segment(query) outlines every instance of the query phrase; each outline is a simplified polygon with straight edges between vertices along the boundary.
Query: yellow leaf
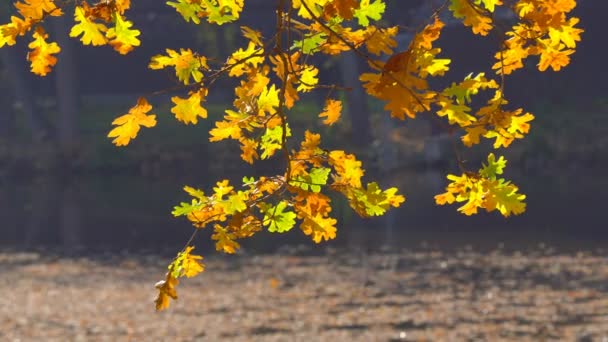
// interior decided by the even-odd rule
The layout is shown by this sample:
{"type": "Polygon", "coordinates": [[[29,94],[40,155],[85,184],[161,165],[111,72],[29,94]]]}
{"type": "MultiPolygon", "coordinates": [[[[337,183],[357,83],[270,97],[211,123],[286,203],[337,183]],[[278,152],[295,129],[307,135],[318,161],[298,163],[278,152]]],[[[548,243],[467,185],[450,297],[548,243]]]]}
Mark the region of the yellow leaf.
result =
{"type": "Polygon", "coordinates": [[[140,31],[131,29],[133,24],[129,21],[122,18],[119,14],[115,13],[113,17],[115,21],[115,27],[110,28],[106,33],[106,37],[110,39],[109,43],[115,50],[124,55],[133,50],[134,47],[140,45],[140,41],[137,37],[140,35],[140,31]]]}
{"type": "Polygon", "coordinates": [[[570,49],[566,50],[560,50],[549,47],[541,51],[540,63],[539,61],[538,68],[540,71],[544,71],[551,67],[555,71],[559,71],[563,67],[567,66],[571,60],[569,56],[575,51],[570,49]]]}
{"type": "Polygon", "coordinates": [[[176,287],[178,285],[179,281],[171,275],[171,272],[167,272],[166,279],[158,282],[155,285],[159,292],[155,300],[156,308],[157,311],[161,311],[169,307],[170,303],[170,299],[177,300],[177,296],[176,287]]]}
{"type": "Polygon", "coordinates": [[[63,15],[61,8],[57,7],[53,0],[23,0],[24,2],[19,1],[14,4],[15,6],[23,17],[34,21],[41,20],[46,13],[52,16],[59,16],[63,15]]]}
{"type": "Polygon", "coordinates": [[[192,77],[195,82],[200,82],[204,76],[200,69],[207,70],[208,68],[206,57],[196,55],[189,49],[180,49],[180,52],[170,49],[166,49],[167,56],[161,55],[152,56],[149,66],[150,69],[157,70],[172,66],[174,67],[177,78],[187,86],[190,82],[190,77],[192,77]]]}
{"type": "Polygon", "coordinates": [[[317,77],[319,70],[313,66],[305,65],[300,75],[299,84],[296,91],[306,92],[310,91],[315,88],[319,81],[317,77]]]}
{"type": "Polygon", "coordinates": [[[248,39],[252,42],[260,47],[261,47],[265,44],[262,43],[262,36],[260,32],[252,29],[246,26],[241,26],[241,30],[243,34],[244,37],[248,39]]]}
{"type": "Polygon", "coordinates": [[[484,15],[483,12],[475,8],[469,0],[452,0],[449,9],[452,11],[455,18],[463,19],[464,25],[471,27],[473,32],[484,36],[488,34],[493,27],[491,18],[484,15]]]}
{"type": "Polygon", "coordinates": [[[178,120],[186,124],[198,124],[198,117],[207,118],[207,110],[201,106],[201,102],[203,101],[206,94],[206,89],[202,89],[195,92],[191,92],[188,98],[184,99],[176,96],[171,98],[172,102],[176,104],[171,110],[175,115],[178,120]]]}
{"type": "Polygon", "coordinates": [[[34,41],[27,46],[32,50],[28,54],[28,59],[31,63],[31,71],[35,74],[42,76],[46,75],[51,71],[51,67],[57,63],[57,58],[53,56],[61,51],[60,47],[55,42],[47,43],[46,39],[48,36],[42,27],[38,27],[33,35],[34,41]]]}
{"type": "Polygon", "coordinates": [[[240,245],[234,240],[237,238],[234,233],[230,232],[225,228],[215,223],[214,228],[214,233],[211,238],[216,241],[216,250],[221,251],[228,254],[234,254],[239,247],[240,249],[240,245]]]}
{"type": "Polygon", "coordinates": [[[195,255],[191,253],[194,248],[193,246],[187,246],[186,249],[179,253],[177,257],[169,267],[172,277],[176,278],[184,276],[190,278],[195,276],[204,271],[204,265],[199,261],[203,259],[201,255],[195,255]]]}
{"type": "Polygon", "coordinates": [[[144,97],[138,99],[137,105],[131,108],[128,113],[115,119],[112,123],[113,125],[117,126],[109,132],[108,137],[115,138],[112,142],[117,146],[127,146],[130,140],[135,138],[141,126],[150,128],[156,125],[156,115],[146,115],[153,108],[144,97]]]}
{"type": "Polygon", "coordinates": [[[11,16],[11,22],[0,26],[0,48],[6,45],[13,46],[16,42],[17,36],[22,36],[30,30],[32,26],[32,20],[24,20],[20,18],[15,16],[11,16]]]}
{"type": "Polygon", "coordinates": [[[263,90],[257,100],[258,115],[264,116],[266,113],[271,115],[277,112],[275,108],[279,106],[279,91],[273,84],[270,88],[266,87],[263,90]]]}
{"type": "Polygon", "coordinates": [[[225,63],[230,66],[229,76],[234,76],[238,77],[244,74],[248,66],[256,67],[264,61],[264,50],[253,42],[250,41],[248,45],[247,49],[240,49],[234,52],[228,59],[229,60],[225,63]]]}
{"type": "Polygon", "coordinates": [[[342,109],[342,102],[338,100],[328,99],[326,102],[325,107],[323,112],[319,114],[320,118],[324,117],[326,118],[323,123],[330,126],[337,122],[340,118],[342,109]]]}
{"type": "Polygon", "coordinates": [[[233,191],[233,187],[229,185],[229,181],[227,180],[223,180],[217,182],[215,187],[213,189],[217,200],[222,200],[224,195],[226,195],[233,191]]]}
{"type": "Polygon", "coordinates": [[[306,215],[305,213],[301,226],[300,226],[302,230],[306,235],[310,235],[315,243],[319,243],[324,240],[330,240],[335,238],[337,230],[335,226],[338,220],[328,217],[323,217],[320,213],[314,216],[306,215]]]}
{"type": "MultiPolygon", "coordinates": [[[[70,37],[79,37],[82,33],[81,42],[85,45],[91,45],[97,46],[104,45],[108,42],[103,32],[107,32],[107,28],[105,25],[94,22],[87,14],[84,7],[76,6],[74,18],[77,24],[73,26],[70,32],[70,37]]],[[[86,3],[84,3],[86,7],[86,3]]]]}
{"type": "Polygon", "coordinates": [[[225,121],[218,121],[215,128],[211,129],[209,133],[210,133],[211,137],[210,137],[209,141],[214,142],[230,138],[237,140],[241,138],[241,129],[237,123],[225,121]]]}
{"type": "Polygon", "coordinates": [[[349,186],[357,188],[361,188],[361,179],[364,174],[364,170],[361,168],[362,164],[361,161],[357,160],[353,154],[348,154],[343,151],[337,150],[329,152],[329,158],[328,160],[329,164],[333,166],[338,176],[334,178],[336,183],[343,183],[349,186]]]}
{"type": "Polygon", "coordinates": [[[240,140],[241,145],[240,146],[242,152],[241,157],[243,160],[250,164],[253,164],[254,160],[259,158],[257,151],[258,145],[258,144],[255,140],[251,139],[244,138],[240,140]]]}

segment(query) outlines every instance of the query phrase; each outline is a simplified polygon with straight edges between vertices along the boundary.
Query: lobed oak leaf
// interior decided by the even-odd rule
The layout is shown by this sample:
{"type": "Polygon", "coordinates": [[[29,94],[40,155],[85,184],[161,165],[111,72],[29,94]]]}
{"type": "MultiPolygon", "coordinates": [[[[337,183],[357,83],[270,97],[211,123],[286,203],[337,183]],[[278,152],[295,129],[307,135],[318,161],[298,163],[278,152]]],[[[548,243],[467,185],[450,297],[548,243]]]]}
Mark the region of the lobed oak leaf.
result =
{"type": "Polygon", "coordinates": [[[217,200],[222,200],[224,195],[226,195],[232,192],[234,188],[234,187],[230,186],[228,180],[223,180],[217,182],[215,187],[213,188],[215,196],[217,200]]]}
{"type": "Polygon", "coordinates": [[[288,204],[286,201],[281,201],[275,206],[270,205],[265,203],[260,203],[260,207],[261,211],[264,215],[263,224],[268,227],[268,232],[274,232],[283,233],[288,231],[292,229],[296,222],[296,214],[291,211],[286,211],[288,204]]]}
{"type": "Polygon", "coordinates": [[[109,44],[118,52],[123,55],[128,53],[133,50],[135,46],[139,46],[141,43],[137,37],[142,33],[138,30],[131,29],[133,23],[127,20],[124,20],[118,13],[114,13],[113,16],[115,26],[110,28],[106,33],[106,37],[109,39],[109,44]]]}
{"type": "Polygon", "coordinates": [[[80,6],[76,6],[74,17],[77,24],[73,26],[70,32],[70,37],[77,37],[81,35],[80,41],[85,45],[89,45],[98,46],[107,44],[107,39],[104,34],[107,30],[106,26],[102,24],[94,22],[88,15],[86,12],[89,6],[83,3],[85,7],[80,6]]]}
{"type": "Polygon", "coordinates": [[[156,126],[156,115],[153,114],[149,115],[146,114],[153,108],[144,97],[138,99],[138,104],[131,108],[128,113],[115,119],[111,124],[117,126],[109,132],[108,137],[115,138],[112,142],[117,146],[125,146],[129,144],[130,140],[135,138],[140,129],[140,125],[148,128],[156,126]]]}
{"type": "MultiPolygon", "coordinates": [[[[469,0],[452,0],[449,8],[452,12],[455,18],[463,19],[464,25],[472,28],[473,33],[485,36],[491,31],[493,27],[491,18],[483,14],[483,12],[476,9],[469,0]]],[[[486,2],[491,3],[492,0],[486,2]]],[[[483,0],[477,0],[478,2],[483,0]]],[[[484,0],[484,4],[487,0],[484,0]]]]}
{"type": "Polygon", "coordinates": [[[210,135],[209,141],[212,142],[220,141],[225,139],[230,138],[237,140],[241,138],[242,135],[241,130],[237,123],[226,121],[217,121],[214,128],[209,131],[210,135]]]}
{"type": "Polygon", "coordinates": [[[198,122],[198,118],[207,118],[207,110],[201,106],[201,102],[204,101],[206,94],[206,89],[202,89],[190,93],[188,98],[184,99],[177,96],[170,98],[175,105],[172,107],[171,112],[174,113],[176,118],[187,125],[191,123],[196,125],[198,122]]]}
{"type": "Polygon", "coordinates": [[[240,245],[235,241],[237,237],[234,233],[230,232],[225,228],[215,223],[214,228],[214,233],[212,236],[212,240],[216,241],[216,250],[219,251],[230,254],[234,254],[239,247],[240,249],[240,245]]]}
{"type": "Polygon", "coordinates": [[[206,70],[208,69],[207,60],[204,56],[198,56],[189,49],[182,49],[178,52],[171,49],[166,49],[167,55],[156,55],[152,57],[149,66],[150,69],[157,70],[172,66],[174,67],[177,78],[185,85],[190,84],[190,77],[196,82],[201,82],[203,75],[201,69],[206,70]]]}
{"type": "Polygon", "coordinates": [[[247,202],[248,198],[247,193],[242,191],[238,191],[238,192],[234,194],[229,196],[228,199],[222,202],[222,206],[227,215],[231,215],[236,213],[241,212],[247,209],[247,202]]]}
{"type": "Polygon", "coordinates": [[[398,26],[389,27],[389,28],[382,29],[375,27],[370,26],[366,31],[365,37],[364,39],[367,50],[371,53],[376,55],[385,54],[391,54],[394,48],[398,45],[394,38],[398,32],[398,26]]]}
{"type": "Polygon", "coordinates": [[[304,218],[300,227],[304,234],[311,236],[315,243],[319,243],[324,240],[328,241],[335,238],[337,230],[335,226],[337,220],[333,218],[329,217],[325,217],[319,214],[313,216],[303,213],[304,218]]]}
{"type": "Polygon", "coordinates": [[[31,50],[28,54],[27,58],[31,63],[31,72],[40,76],[44,76],[48,74],[53,66],[57,63],[57,58],[53,56],[61,51],[60,47],[54,42],[49,43],[45,40],[49,37],[40,25],[36,30],[33,35],[34,40],[28,46],[31,50]]]}
{"type": "Polygon", "coordinates": [[[279,91],[273,84],[270,88],[264,87],[257,100],[258,115],[263,116],[267,114],[271,115],[275,113],[276,109],[279,105],[279,91]]]}
{"type": "Polygon", "coordinates": [[[229,76],[238,77],[243,75],[246,71],[248,67],[256,67],[260,64],[264,62],[264,48],[257,46],[254,42],[250,41],[246,49],[241,48],[232,53],[225,64],[230,67],[229,72],[229,76]]]}
{"type": "Polygon", "coordinates": [[[200,17],[204,16],[204,11],[201,6],[200,1],[182,0],[176,0],[174,1],[167,1],[166,4],[171,7],[175,8],[176,11],[183,17],[186,22],[192,21],[196,24],[200,24],[200,17]]]}
{"type": "Polygon", "coordinates": [[[317,77],[319,71],[316,67],[308,65],[304,65],[299,78],[299,84],[296,91],[304,92],[308,92],[314,89],[318,82],[319,81],[317,77]]]}
{"type": "Polygon", "coordinates": [[[243,138],[239,140],[241,144],[240,146],[241,152],[241,159],[250,164],[253,164],[254,160],[259,158],[257,151],[259,145],[257,141],[253,139],[243,138]]]}
{"type": "Polygon", "coordinates": [[[347,185],[356,188],[361,188],[361,179],[364,174],[364,170],[361,168],[362,164],[353,154],[348,154],[340,150],[330,151],[328,160],[329,164],[333,166],[337,174],[335,178],[335,183],[342,185],[347,185]]]}
{"type": "Polygon", "coordinates": [[[177,279],[171,275],[171,272],[168,272],[165,279],[156,283],[155,286],[159,291],[155,301],[156,310],[161,311],[169,307],[170,303],[170,299],[177,300],[177,296],[176,287],[179,283],[178,279],[177,279]]]}
{"type": "Polygon", "coordinates": [[[330,126],[337,122],[340,118],[342,109],[342,102],[338,100],[331,99],[327,99],[323,112],[319,114],[320,119],[324,117],[323,123],[330,126]]]}
{"type": "Polygon", "coordinates": [[[359,25],[366,27],[369,26],[371,20],[377,21],[381,19],[386,7],[384,1],[380,0],[361,0],[358,8],[355,10],[354,15],[358,20],[359,25]]]}
{"type": "Polygon", "coordinates": [[[194,248],[193,246],[187,246],[183,251],[179,253],[169,267],[170,272],[172,277],[175,278],[183,277],[184,276],[190,278],[195,276],[204,271],[204,265],[199,261],[203,259],[203,257],[199,255],[195,255],[191,253],[194,248]]]}
{"type": "Polygon", "coordinates": [[[53,0],[23,0],[15,3],[14,5],[17,9],[20,14],[27,20],[37,21],[42,20],[45,14],[53,16],[59,16],[63,15],[61,8],[57,7],[53,0]]]}
{"type": "Polygon", "coordinates": [[[261,32],[258,31],[250,28],[251,27],[245,26],[241,26],[241,29],[243,36],[255,44],[260,47],[263,47],[264,44],[262,42],[262,36],[261,32]]]}
{"type": "Polygon", "coordinates": [[[560,50],[548,47],[542,50],[540,60],[538,66],[539,71],[544,71],[551,67],[555,71],[559,71],[563,67],[567,66],[570,62],[570,56],[575,51],[570,49],[564,50],[560,50]]]}
{"type": "Polygon", "coordinates": [[[328,177],[331,169],[327,168],[312,168],[308,174],[304,175],[299,175],[295,177],[290,181],[292,185],[307,191],[309,190],[314,193],[317,193],[321,191],[321,188],[327,184],[328,177]]]}
{"type": "Polygon", "coordinates": [[[30,30],[32,26],[32,20],[24,20],[20,18],[15,16],[11,16],[11,22],[0,26],[0,48],[6,45],[12,46],[12,45],[16,44],[16,40],[17,36],[22,36],[30,30]]]}

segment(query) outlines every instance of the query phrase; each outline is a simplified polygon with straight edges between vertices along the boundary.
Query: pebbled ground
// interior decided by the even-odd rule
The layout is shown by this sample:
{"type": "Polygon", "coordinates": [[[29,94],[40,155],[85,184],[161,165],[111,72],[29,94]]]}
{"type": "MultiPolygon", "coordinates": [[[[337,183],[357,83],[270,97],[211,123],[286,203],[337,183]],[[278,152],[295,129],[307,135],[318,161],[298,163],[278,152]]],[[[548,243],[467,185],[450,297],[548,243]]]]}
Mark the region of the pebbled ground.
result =
{"type": "Polygon", "coordinates": [[[205,258],[207,270],[197,278],[183,280],[178,287],[179,299],[165,312],[155,313],[152,301],[155,295],[154,283],[161,278],[169,259],[155,256],[113,255],[71,258],[30,253],[0,252],[0,341],[448,341],[482,340],[493,341],[608,341],[608,252],[562,254],[548,249],[519,253],[501,251],[484,252],[462,249],[454,251],[412,250],[365,253],[358,251],[327,250],[323,255],[289,252],[273,255],[242,255],[205,258]]]}

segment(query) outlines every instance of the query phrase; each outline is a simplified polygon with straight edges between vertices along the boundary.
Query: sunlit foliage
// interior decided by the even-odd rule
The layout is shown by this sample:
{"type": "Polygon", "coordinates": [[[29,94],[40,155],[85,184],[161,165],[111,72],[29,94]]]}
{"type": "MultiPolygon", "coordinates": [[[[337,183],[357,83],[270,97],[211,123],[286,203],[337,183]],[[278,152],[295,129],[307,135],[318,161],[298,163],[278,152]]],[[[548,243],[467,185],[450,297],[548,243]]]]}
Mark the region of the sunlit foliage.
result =
{"type": "MultiPolygon", "coordinates": [[[[253,28],[241,26],[241,33],[248,42],[225,57],[225,62],[210,59],[188,48],[161,51],[150,59],[149,68],[154,70],[170,68],[182,87],[183,95],[172,97],[172,113],[179,122],[195,125],[211,116],[217,121],[209,132],[209,142],[233,140],[240,145],[242,161],[252,164],[261,159],[282,158],[286,169],[282,173],[258,178],[244,177],[240,184],[230,184],[228,180],[221,180],[208,192],[187,186],[183,188],[192,198],[175,207],[172,215],[186,217],[197,229],[213,229],[212,238],[218,251],[234,254],[240,247],[239,241],[265,230],[272,233],[285,233],[297,228],[317,243],[336,238],[338,221],[333,217],[329,192],[341,193],[356,213],[364,217],[381,216],[392,207],[399,207],[406,199],[396,188],[383,189],[375,182],[364,183],[362,163],[352,154],[341,150],[328,150],[323,147],[320,134],[308,131],[301,137],[293,137],[290,127],[290,110],[299,102],[301,94],[313,91],[328,91],[323,112],[313,114],[322,124],[333,125],[341,119],[342,102],[331,95],[336,85],[319,85],[319,68],[310,62],[312,55],[336,56],[352,50],[370,66],[359,77],[367,94],[384,102],[391,116],[401,120],[414,119],[422,113],[428,113],[444,123],[449,132],[459,132],[463,146],[470,147],[488,138],[495,149],[507,147],[527,134],[534,116],[520,108],[508,110],[503,88],[506,76],[523,67],[526,59],[537,56],[537,70],[559,70],[568,65],[584,30],[576,27],[580,19],[568,15],[576,5],[575,0],[446,0],[416,33],[407,48],[398,50],[396,38],[402,28],[379,23],[387,8],[384,0],[276,0],[276,31],[268,38],[253,28]],[[474,73],[444,89],[432,88],[430,79],[444,76],[453,61],[436,45],[446,25],[443,19],[448,11],[474,34],[484,36],[494,33],[504,40],[491,63],[495,74],[474,73]],[[203,107],[206,97],[219,76],[238,79],[232,105],[220,119],[203,107]],[[512,24],[497,24],[495,14],[499,11],[512,13],[512,24]],[[480,92],[491,92],[486,104],[478,104],[473,100],[480,92]],[[291,141],[301,138],[299,147],[291,141]]],[[[71,1],[47,0],[14,1],[15,13],[6,24],[0,26],[0,46],[13,45],[20,36],[32,35],[28,57],[33,74],[44,76],[51,72],[61,48],[51,41],[44,27],[52,17],[73,13],[74,23],[69,35],[87,45],[109,45],[120,54],[126,54],[140,45],[140,32],[127,17],[131,0],[71,1]]],[[[492,154],[478,171],[467,170],[460,159],[461,176],[449,174],[446,192],[435,197],[436,204],[462,203],[457,210],[469,216],[481,209],[500,212],[504,216],[521,214],[525,209],[524,196],[514,184],[501,177],[507,161],[492,154]]],[[[219,25],[237,22],[245,8],[245,0],[170,0],[165,3],[187,22],[199,25],[202,20],[219,25]]],[[[177,299],[176,287],[181,277],[193,277],[204,270],[201,256],[193,254],[193,238],[170,264],[165,280],[157,283],[156,309],[167,309],[171,299],[177,299]]],[[[135,106],[111,123],[115,126],[108,135],[116,146],[126,146],[137,136],[142,126],[148,128],[156,126],[156,114],[147,114],[153,109],[146,98],[140,98],[135,106]]]]}

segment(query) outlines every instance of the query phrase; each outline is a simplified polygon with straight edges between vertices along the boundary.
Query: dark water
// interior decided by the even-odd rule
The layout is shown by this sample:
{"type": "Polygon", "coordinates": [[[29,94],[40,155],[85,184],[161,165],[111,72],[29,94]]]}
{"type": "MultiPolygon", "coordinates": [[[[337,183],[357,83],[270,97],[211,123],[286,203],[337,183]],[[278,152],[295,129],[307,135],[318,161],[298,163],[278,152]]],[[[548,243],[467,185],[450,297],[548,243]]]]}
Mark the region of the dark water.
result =
{"type": "MultiPolygon", "coordinates": [[[[398,186],[407,197],[406,203],[386,217],[364,220],[360,219],[343,203],[335,202],[334,215],[340,222],[337,239],[326,244],[333,247],[378,248],[385,246],[397,248],[426,246],[445,249],[468,246],[479,249],[490,249],[502,246],[508,250],[536,248],[541,244],[567,250],[593,250],[608,247],[608,180],[601,171],[565,171],[559,172],[521,173],[508,175],[528,196],[528,211],[521,216],[505,219],[495,213],[466,217],[456,212],[456,206],[438,207],[433,203],[433,195],[442,192],[445,182],[441,171],[411,172],[400,172],[382,178],[384,185],[398,186]]],[[[62,180],[42,177],[18,181],[1,181],[0,186],[0,247],[15,249],[47,248],[62,251],[66,250],[174,252],[179,249],[192,233],[192,229],[186,220],[173,218],[170,213],[174,204],[188,198],[180,189],[185,184],[208,188],[216,177],[203,177],[198,182],[178,177],[162,179],[123,175],[119,176],[74,177],[62,180]]],[[[243,243],[247,250],[271,252],[283,245],[314,244],[296,228],[284,235],[261,232],[254,240],[243,243]]],[[[214,249],[209,242],[209,232],[202,232],[195,242],[202,249],[214,249]]]]}

